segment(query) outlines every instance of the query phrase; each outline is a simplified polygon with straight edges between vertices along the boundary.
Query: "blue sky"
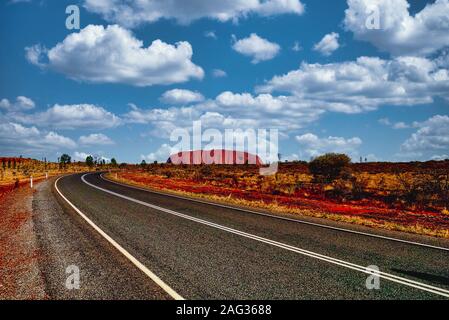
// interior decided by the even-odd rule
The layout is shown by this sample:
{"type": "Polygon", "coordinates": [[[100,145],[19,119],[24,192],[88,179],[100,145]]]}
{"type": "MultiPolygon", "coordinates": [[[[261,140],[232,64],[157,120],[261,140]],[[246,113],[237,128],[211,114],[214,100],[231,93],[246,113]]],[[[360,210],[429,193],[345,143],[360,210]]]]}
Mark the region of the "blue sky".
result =
{"type": "Polygon", "coordinates": [[[356,159],[362,156],[372,160],[401,161],[449,158],[449,1],[364,0],[336,1],[278,0],[230,1],[226,3],[209,1],[172,1],[173,7],[160,0],[142,1],[141,7],[130,1],[105,0],[61,1],[38,0],[20,1],[2,1],[0,8],[0,154],[55,159],[64,151],[77,160],[92,154],[129,162],[164,160],[170,152],[169,134],[176,128],[190,127],[193,120],[202,120],[204,128],[278,129],[281,134],[279,149],[283,159],[307,159],[325,152],[346,152],[356,159]],[[66,6],[77,4],[80,10],[80,30],[67,30],[66,25],[66,6]],[[372,12],[378,13],[379,29],[367,29],[366,22],[372,12]]]}

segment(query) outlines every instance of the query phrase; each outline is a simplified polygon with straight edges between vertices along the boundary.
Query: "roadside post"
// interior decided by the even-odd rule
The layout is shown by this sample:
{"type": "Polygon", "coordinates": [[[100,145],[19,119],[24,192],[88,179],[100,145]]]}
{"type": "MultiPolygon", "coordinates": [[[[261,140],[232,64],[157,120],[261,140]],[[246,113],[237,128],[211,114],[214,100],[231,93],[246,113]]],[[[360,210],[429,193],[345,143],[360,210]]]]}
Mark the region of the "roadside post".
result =
{"type": "Polygon", "coordinates": [[[30,187],[33,188],[33,178],[34,177],[30,176],[30,187]]]}

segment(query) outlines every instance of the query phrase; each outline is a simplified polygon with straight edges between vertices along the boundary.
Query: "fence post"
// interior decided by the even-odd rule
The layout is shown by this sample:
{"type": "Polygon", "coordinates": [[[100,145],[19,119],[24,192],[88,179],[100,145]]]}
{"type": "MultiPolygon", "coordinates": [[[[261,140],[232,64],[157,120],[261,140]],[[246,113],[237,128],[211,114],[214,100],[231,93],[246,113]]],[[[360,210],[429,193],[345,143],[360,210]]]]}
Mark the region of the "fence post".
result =
{"type": "Polygon", "coordinates": [[[33,178],[34,177],[30,176],[30,187],[33,188],[33,178]]]}

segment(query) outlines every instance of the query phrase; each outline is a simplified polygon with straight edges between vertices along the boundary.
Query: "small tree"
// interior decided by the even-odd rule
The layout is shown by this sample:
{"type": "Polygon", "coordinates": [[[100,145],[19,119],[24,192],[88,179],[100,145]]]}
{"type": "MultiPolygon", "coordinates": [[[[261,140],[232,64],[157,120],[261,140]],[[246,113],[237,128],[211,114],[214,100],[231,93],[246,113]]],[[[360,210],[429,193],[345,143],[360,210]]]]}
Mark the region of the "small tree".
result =
{"type": "Polygon", "coordinates": [[[90,156],[87,156],[85,161],[87,166],[90,167],[92,167],[94,165],[94,161],[93,157],[89,155],[90,156]]]}
{"type": "Polygon", "coordinates": [[[318,157],[312,160],[309,164],[309,170],[313,175],[316,181],[331,182],[340,176],[344,168],[347,168],[351,162],[350,158],[344,154],[329,153],[318,157]]]}
{"type": "Polygon", "coordinates": [[[117,162],[115,158],[112,158],[110,161],[111,165],[114,167],[118,166],[117,165],[117,162]]]}
{"type": "Polygon", "coordinates": [[[146,161],[144,160],[143,159],[140,165],[143,169],[145,169],[147,165],[146,161]]]}
{"type": "Polygon", "coordinates": [[[68,154],[64,154],[62,155],[61,155],[60,159],[60,163],[64,165],[64,166],[71,163],[71,158],[68,154]]]}

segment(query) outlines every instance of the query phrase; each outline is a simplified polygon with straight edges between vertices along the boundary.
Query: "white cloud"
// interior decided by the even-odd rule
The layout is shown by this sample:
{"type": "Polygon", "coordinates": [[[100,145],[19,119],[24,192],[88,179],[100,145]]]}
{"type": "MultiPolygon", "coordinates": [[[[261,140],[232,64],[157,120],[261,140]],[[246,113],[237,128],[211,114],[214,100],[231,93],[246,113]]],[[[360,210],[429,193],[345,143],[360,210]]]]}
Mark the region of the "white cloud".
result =
{"type": "Polygon", "coordinates": [[[35,127],[27,127],[17,123],[11,122],[6,122],[4,123],[0,123],[0,146],[3,154],[33,154],[50,151],[52,150],[71,149],[76,147],[76,143],[71,139],[60,135],[52,131],[46,132],[41,131],[35,127]]]}
{"type": "Polygon", "coordinates": [[[388,118],[382,118],[378,120],[379,123],[384,125],[392,127],[394,129],[406,129],[412,127],[412,125],[406,124],[407,123],[401,121],[399,122],[392,123],[388,118]]]}
{"type": "Polygon", "coordinates": [[[74,160],[79,161],[85,161],[88,156],[92,156],[92,155],[88,153],[75,151],[74,156],[74,160]]]}
{"type": "Polygon", "coordinates": [[[157,136],[169,136],[172,130],[179,127],[184,128],[192,126],[192,121],[199,120],[203,122],[204,127],[221,128],[276,128],[282,131],[288,131],[297,129],[316,120],[324,111],[307,101],[299,101],[295,98],[281,96],[275,97],[269,94],[253,95],[249,93],[235,93],[227,91],[222,93],[212,100],[208,100],[198,104],[187,107],[160,109],[144,109],[131,105],[131,110],[123,116],[124,121],[130,123],[150,124],[155,129],[151,133],[157,136]]]}
{"type": "Polygon", "coordinates": [[[113,145],[114,141],[112,140],[107,136],[103,134],[99,133],[95,134],[91,134],[87,136],[81,136],[79,139],[79,143],[82,145],[113,145]]]}
{"type": "Polygon", "coordinates": [[[231,0],[223,1],[197,0],[193,1],[179,0],[143,0],[135,1],[127,0],[123,1],[119,0],[85,0],[84,5],[87,10],[101,15],[105,19],[110,22],[118,23],[127,27],[134,27],[146,23],[152,23],[162,19],[173,19],[182,24],[187,24],[195,20],[203,18],[209,18],[223,22],[228,21],[236,21],[249,15],[254,14],[262,16],[270,16],[289,13],[298,15],[304,13],[304,7],[299,0],[231,0]]]}
{"type": "Polygon", "coordinates": [[[23,123],[30,124],[42,127],[49,127],[56,128],[60,130],[65,129],[85,128],[88,129],[101,129],[115,127],[121,123],[121,119],[112,113],[99,106],[89,104],[69,105],[59,105],[57,104],[45,111],[32,114],[19,114],[11,116],[14,120],[23,123]]]}
{"type": "Polygon", "coordinates": [[[257,34],[253,33],[248,37],[237,41],[233,44],[232,48],[236,51],[244,55],[252,58],[252,63],[255,64],[259,63],[259,62],[273,59],[280,51],[280,46],[267,40],[260,37],[257,34]]]}
{"type": "Polygon", "coordinates": [[[34,101],[24,96],[18,96],[15,102],[12,102],[7,99],[4,99],[0,100],[0,110],[3,109],[8,112],[17,112],[34,109],[35,105],[34,101]]]}
{"type": "Polygon", "coordinates": [[[50,131],[44,136],[42,141],[41,143],[45,145],[47,144],[53,146],[61,147],[66,148],[74,148],[76,147],[76,143],[71,139],[60,135],[52,131],[50,131]]]}
{"type": "Polygon", "coordinates": [[[30,0],[10,0],[9,2],[10,4],[23,3],[28,3],[32,1],[30,0]]]}
{"type": "Polygon", "coordinates": [[[421,123],[417,124],[418,130],[409,137],[401,146],[401,150],[410,153],[422,156],[427,156],[429,157],[437,152],[447,152],[449,149],[449,116],[443,115],[436,115],[421,123]]]}
{"type": "Polygon", "coordinates": [[[257,88],[257,92],[286,92],[300,99],[314,101],[316,106],[323,109],[333,111],[351,113],[373,110],[383,105],[414,105],[431,103],[434,97],[449,98],[449,81],[448,70],[440,68],[435,62],[424,58],[408,57],[401,57],[389,60],[371,57],[361,57],[354,61],[325,64],[314,64],[302,63],[299,69],[290,72],[284,75],[274,77],[264,85],[257,88]]]}
{"type": "Polygon", "coordinates": [[[194,64],[191,60],[193,52],[190,44],[184,41],[171,45],[155,39],[149,47],[144,47],[143,42],[135,38],[130,31],[116,25],[106,27],[93,25],[89,25],[77,33],[71,33],[61,42],[51,49],[47,50],[38,45],[26,48],[26,56],[30,62],[41,67],[59,72],[74,80],[96,83],[122,83],[137,86],[149,86],[163,84],[169,84],[185,82],[191,79],[202,79],[204,75],[202,68],[194,64]]]}
{"type": "Polygon", "coordinates": [[[333,152],[338,153],[344,153],[348,154],[353,157],[357,154],[357,148],[362,144],[362,140],[357,137],[346,139],[342,137],[336,137],[330,136],[326,138],[320,138],[312,133],[308,133],[303,135],[294,137],[299,144],[302,148],[300,154],[308,158],[315,157],[321,155],[325,153],[333,152]]]}
{"type": "Polygon", "coordinates": [[[440,161],[445,160],[449,160],[449,155],[445,154],[441,155],[435,155],[430,158],[433,160],[440,161]]]}
{"type": "Polygon", "coordinates": [[[381,50],[389,52],[394,55],[429,55],[449,45],[449,0],[438,0],[431,4],[427,4],[425,8],[414,16],[411,16],[409,10],[409,3],[405,0],[348,0],[348,8],[345,12],[344,26],[348,30],[353,32],[356,39],[368,41],[381,50]],[[378,15],[380,24],[379,29],[367,28],[367,20],[371,20],[372,15],[375,10],[379,13],[378,15]]]}
{"type": "Polygon", "coordinates": [[[152,152],[147,155],[141,155],[141,159],[150,162],[158,161],[159,162],[166,162],[169,157],[173,154],[178,152],[180,150],[176,150],[168,144],[164,144],[158,148],[155,152],[152,152]]]}
{"type": "Polygon", "coordinates": [[[215,31],[206,31],[204,34],[204,36],[208,38],[217,39],[217,35],[216,35],[215,31]]]}
{"type": "Polygon", "coordinates": [[[160,100],[165,103],[170,104],[187,104],[195,102],[199,102],[204,100],[204,96],[200,93],[196,91],[192,91],[183,89],[173,89],[168,91],[167,91],[161,96],[160,100]]]}
{"type": "Polygon", "coordinates": [[[223,70],[219,69],[216,69],[212,70],[212,73],[213,77],[218,78],[226,77],[227,75],[227,73],[223,70]]]}
{"type": "Polygon", "coordinates": [[[340,47],[338,40],[339,38],[339,34],[334,32],[331,33],[326,35],[325,35],[319,43],[315,44],[313,49],[316,51],[320,52],[321,54],[325,56],[329,56],[340,47]]]}
{"type": "Polygon", "coordinates": [[[292,49],[294,52],[298,52],[303,50],[303,49],[299,43],[298,41],[295,41],[293,46],[292,49]]]}
{"type": "Polygon", "coordinates": [[[76,161],[80,161],[84,162],[88,156],[89,156],[93,157],[94,161],[95,161],[99,162],[104,160],[107,163],[109,163],[111,159],[102,155],[102,152],[99,152],[99,154],[82,152],[77,151],[75,152],[74,153],[74,160],[76,161]]]}

